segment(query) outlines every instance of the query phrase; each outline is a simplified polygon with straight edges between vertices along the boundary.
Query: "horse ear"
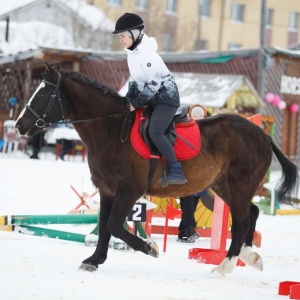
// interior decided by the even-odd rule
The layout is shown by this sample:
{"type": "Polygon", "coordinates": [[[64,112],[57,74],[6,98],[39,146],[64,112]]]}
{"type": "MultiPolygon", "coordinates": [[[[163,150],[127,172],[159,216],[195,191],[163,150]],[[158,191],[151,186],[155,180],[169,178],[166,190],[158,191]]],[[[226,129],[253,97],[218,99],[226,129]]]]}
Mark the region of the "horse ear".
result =
{"type": "Polygon", "coordinates": [[[51,73],[51,69],[49,65],[46,63],[45,64],[45,73],[48,78],[49,78],[51,73]]]}
{"type": "Polygon", "coordinates": [[[54,71],[59,72],[60,72],[60,65],[57,63],[55,63],[52,68],[53,68],[54,71]]]}

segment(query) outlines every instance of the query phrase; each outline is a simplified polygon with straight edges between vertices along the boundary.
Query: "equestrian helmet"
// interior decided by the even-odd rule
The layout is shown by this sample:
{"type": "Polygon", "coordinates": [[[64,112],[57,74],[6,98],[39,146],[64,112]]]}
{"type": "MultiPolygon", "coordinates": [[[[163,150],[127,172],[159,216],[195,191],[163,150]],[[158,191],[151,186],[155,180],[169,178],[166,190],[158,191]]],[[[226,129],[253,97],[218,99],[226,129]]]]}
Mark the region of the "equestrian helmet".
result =
{"type": "Polygon", "coordinates": [[[126,13],[120,17],[117,21],[115,27],[115,31],[112,32],[112,34],[117,34],[134,29],[138,29],[140,30],[144,29],[144,23],[142,19],[137,14],[131,13],[126,13]]]}

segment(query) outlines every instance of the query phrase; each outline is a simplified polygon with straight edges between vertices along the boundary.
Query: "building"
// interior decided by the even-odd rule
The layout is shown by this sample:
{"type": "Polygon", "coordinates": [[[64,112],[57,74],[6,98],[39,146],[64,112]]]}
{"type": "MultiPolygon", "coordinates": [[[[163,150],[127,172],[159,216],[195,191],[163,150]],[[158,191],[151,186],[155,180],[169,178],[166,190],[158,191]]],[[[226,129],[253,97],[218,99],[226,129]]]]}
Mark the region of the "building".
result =
{"type": "MultiPolygon", "coordinates": [[[[52,64],[59,62],[64,69],[73,69],[89,76],[116,90],[121,88],[129,77],[126,55],[123,51],[119,52],[96,51],[94,52],[40,47],[39,49],[8,56],[0,57],[0,73],[2,77],[0,84],[0,122],[8,118],[10,107],[9,96],[13,95],[19,99],[20,108],[24,107],[30,97],[41,81],[45,62],[52,64]]],[[[300,52],[296,50],[269,48],[266,53],[268,54],[268,66],[265,71],[265,84],[264,95],[271,93],[285,103],[285,107],[276,105],[263,99],[263,106],[259,110],[265,115],[270,116],[270,122],[276,121],[273,136],[275,142],[291,160],[300,163],[300,147],[299,143],[300,125],[299,110],[291,110],[292,105],[299,109],[300,101],[299,95],[300,67],[300,52]]],[[[165,53],[161,55],[172,72],[199,74],[217,74],[226,77],[230,75],[242,75],[246,78],[247,86],[251,88],[256,86],[257,79],[258,49],[240,50],[217,52],[175,54],[177,53],[165,53]]],[[[245,111],[236,106],[237,112],[242,113],[249,112],[254,113],[259,111],[250,109],[245,111]]]]}
{"type": "MultiPolygon", "coordinates": [[[[99,8],[114,22],[125,12],[131,12],[139,14],[145,21],[147,34],[156,37],[160,51],[190,52],[197,50],[220,51],[245,48],[260,48],[260,36],[262,0],[144,0],[86,0],[99,8]]],[[[264,39],[263,43],[264,47],[280,47],[285,48],[299,41],[299,20],[300,8],[298,0],[287,0],[283,1],[273,0],[265,0],[266,4],[264,18],[265,22],[264,39]]],[[[112,49],[121,49],[116,38],[112,49]]]]}
{"type": "Polygon", "coordinates": [[[9,9],[5,10],[6,5],[0,8],[0,53],[9,54],[13,54],[30,49],[35,49],[40,45],[48,45],[52,47],[89,49],[100,50],[110,50],[112,37],[111,33],[114,27],[114,23],[108,18],[104,14],[100,9],[81,0],[70,1],[68,0],[27,0],[25,1],[19,1],[19,5],[13,6],[9,9]]]}

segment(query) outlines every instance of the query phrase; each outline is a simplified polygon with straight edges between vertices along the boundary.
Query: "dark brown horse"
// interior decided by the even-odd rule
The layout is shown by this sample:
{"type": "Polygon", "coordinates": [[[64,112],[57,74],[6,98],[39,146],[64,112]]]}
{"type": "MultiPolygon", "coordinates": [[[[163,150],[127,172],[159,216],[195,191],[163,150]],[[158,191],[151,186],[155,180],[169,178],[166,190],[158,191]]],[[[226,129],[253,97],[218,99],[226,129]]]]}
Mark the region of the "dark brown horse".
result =
{"type": "Polygon", "coordinates": [[[123,229],[124,221],[138,198],[145,194],[163,197],[167,196],[178,197],[192,194],[210,187],[229,205],[232,217],[232,240],[226,259],[213,270],[223,275],[233,271],[239,257],[249,265],[261,270],[263,265],[260,256],[251,250],[253,234],[258,216],[258,209],[251,201],[262,181],[271,163],[272,153],[276,155],[282,167],[282,181],[278,189],[280,201],[288,201],[298,186],[299,175],[296,166],[288,160],[261,129],[244,118],[236,115],[221,115],[197,121],[201,129],[202,143],[202,150],[195,158],[182,162],[184,171],[188,180],[186,184],[162,187],[158,180],[162,173],[162,166],[158,166],[150,186],[148,181],[149,161],[139,156],[131,145],[130,139],[126,139],[127,128],[131,128],[135,117],[135,113],[130,113],[125,99],[107,87],[83,75],[70,71],[60,71],[60,67],[57,63],[52,69],[46,64],[44,79],[18,118],[16,126],[21,135],[30,136],[50,125],[66,118],[71,120],[88,150],[88,162],[93,184],[99,189],[101,198],[99,239],[94,254],[83,261],[81,268],[91,271],[96,270],[99,264],[103,264],[107,258],[108,246],[111,235],[121,239],[135,250],[143,252],[154,257],[158,257],[158,246],[150,239],[144,240],[123,229]]]}

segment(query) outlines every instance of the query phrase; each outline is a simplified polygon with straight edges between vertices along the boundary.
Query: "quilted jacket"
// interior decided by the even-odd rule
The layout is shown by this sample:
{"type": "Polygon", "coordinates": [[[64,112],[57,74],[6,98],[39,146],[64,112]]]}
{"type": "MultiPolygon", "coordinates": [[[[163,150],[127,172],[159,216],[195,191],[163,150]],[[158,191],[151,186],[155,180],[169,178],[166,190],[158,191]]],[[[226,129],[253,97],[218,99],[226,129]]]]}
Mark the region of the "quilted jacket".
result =
{"type": "Polygon", "coordinates": [[[127,60],[131,78],[131,83],[130,88],[126,96],[131,98],[131,103],[134,108],[138,108],[149,105],[152,106],[163,103],[175,107],[179,107],[180,103],[178,89],[171,73],[157,52],[157,43],[155,39],[144,34],[141,43],[133,50],[125,49],[127,53],[127,60]]]}

